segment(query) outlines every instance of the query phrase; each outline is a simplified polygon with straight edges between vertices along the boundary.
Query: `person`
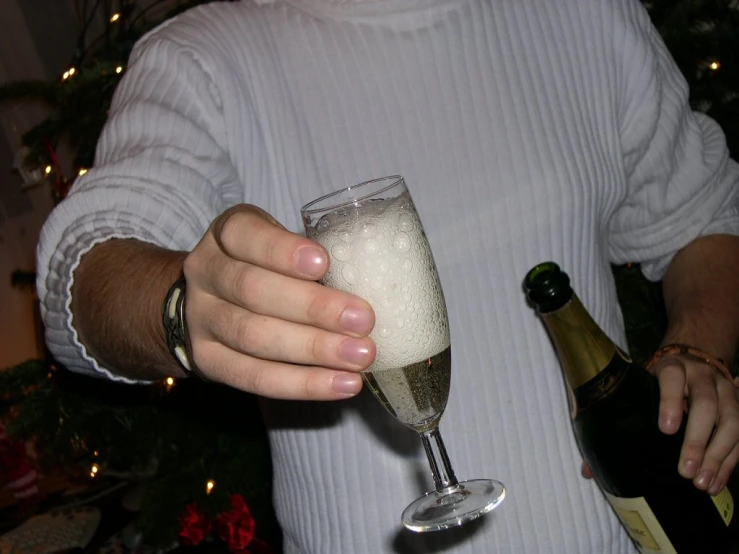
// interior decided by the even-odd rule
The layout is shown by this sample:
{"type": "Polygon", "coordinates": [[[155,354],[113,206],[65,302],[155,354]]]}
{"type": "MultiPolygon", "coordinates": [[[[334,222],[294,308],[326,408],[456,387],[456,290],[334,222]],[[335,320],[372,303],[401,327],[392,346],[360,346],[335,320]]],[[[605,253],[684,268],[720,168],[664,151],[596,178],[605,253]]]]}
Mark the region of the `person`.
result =
{"type": "MultiPolygon", "coordinates": [[[[664,343],[685,343],[730,363],[739,335],[737,164],[729,158],[722,132],[711,119],[689,110],[687,86],[638,0],[244,0],[194,8],[154,30],[138,43],[114,99],[92,169],[80,179],[44,225],[38,252],[38,284],[49,348],[71,370],[131,383],[186,375],[168,348],[160,313],[168,290],[183,272],[192,367],[207,379],[259,395],[274,462],[274,501],[288,553],[493,552],[576,554],[637,552],[593,482],[582,478],[557,359],[544,330],[522,293],[522,277],[534,264],[549,259],[559,262],[599,324],[625,348],[625,336],[610,264],[638,262],[649,279],[662,279],[670,325],[664,343]],[[317,283],[328,267],[328,253],[302,235],[299,207],[318,196],[368,179],[399,173],[406,177],[434,253],[448,307],[454,356],[451,395],[440,427],[459,478],[491,477],[506,483],[509,496],[495,512],[457,530],[418,535],[402,530],[400,514],[407,503],[432,487],[418,437],[391,418],[362,386],[360,371],[374,359],[373,312],[364,300],[317,283]]],[[[724,486],[739,456],[739,406],[735,389],[711,364],[672,354],[653,367],[661,386],[660,427],[670,434],[682,423],[684,401],[690,406],[679,470],[700,489],[715,493],[724,486]]]]}

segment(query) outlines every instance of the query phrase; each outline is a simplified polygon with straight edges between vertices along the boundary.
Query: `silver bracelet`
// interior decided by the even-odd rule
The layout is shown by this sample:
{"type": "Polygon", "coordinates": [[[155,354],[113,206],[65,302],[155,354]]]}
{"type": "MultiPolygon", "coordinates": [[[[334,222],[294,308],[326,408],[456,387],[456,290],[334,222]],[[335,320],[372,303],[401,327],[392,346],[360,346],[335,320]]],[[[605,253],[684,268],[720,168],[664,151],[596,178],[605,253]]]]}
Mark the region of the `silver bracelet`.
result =
{"type": "Polygon", "coordinates": [[[186,281],[183,274],[179,279],[171,286],[164,300],[162,311],[162,318],[167,344],[170,351],[188,375],[194,375],[200,378],[205,379],[201,372],[193,362],[190,340],[186,322],[185,313],[186,281]]]}

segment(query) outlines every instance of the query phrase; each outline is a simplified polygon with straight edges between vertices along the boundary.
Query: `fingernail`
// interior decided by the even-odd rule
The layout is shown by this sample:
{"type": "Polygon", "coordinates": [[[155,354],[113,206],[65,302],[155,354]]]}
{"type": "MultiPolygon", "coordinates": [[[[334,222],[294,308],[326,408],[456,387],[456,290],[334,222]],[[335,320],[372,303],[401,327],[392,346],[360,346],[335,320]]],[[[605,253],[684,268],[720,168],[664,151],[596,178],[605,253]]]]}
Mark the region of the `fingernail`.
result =
{"type": "Polygon", "coordinates": [[[362,388],[361,376],[354,374],[340,374],[335,376],[332,382],[332,387],[335,392],[345,395],[350,396],[356,395],[362,388]]]}
{"type": "Polygon", "coordinates": [[[345,331],[353,332],[362,335],[369,333],[374,322],[374,317],[371,310],[363,308],[348,307],[342,313],[340,319],[340,324],[345,331]]]}
{"type": "Polygon", "coordinates": [[[349,363],[363,368],[369,365],[372,349],[368,340],[354,339],[346,339],[341,343],[340,352],[340,356],[342,360],[349,363]]]}
{"type": "Polygon", "coordinates": [[[703,470],[698,476],[695,481],[696,486],[703,489],[707,489],[710,484],[713,477],[712,471],[707,470],[703,470]]]}
{"type": "Polygon", "coordinates": [[[677,418],[673,417],[672,415],[667,414],[661,416],[660,427],[662,431],[669,434],[675,432],[679,426],[679,422],[677,418]]]}
{"type": "Polygon", "coordinates": [[[711,485],[708,490],[708,493],[713,496],[717,495],[723,489],[724,485],[724,484],[717,479],[715,479],[713,483],[711,485]]]}
{"type": "Polygon", "coordinates": [[[683,471],[682,473],[684,477],[689,478],[693,478],[697,470],[697,462],[694,460],[688,460],[683,463],[683,471]]]}
{"type": "Polygon", "coordinates": [[[298,249],[296,257],[297,270],[306,275],[319,277],[325,269],[326,263],[326,257],[322,251],[312,246],[308,246],[298,249]]]}

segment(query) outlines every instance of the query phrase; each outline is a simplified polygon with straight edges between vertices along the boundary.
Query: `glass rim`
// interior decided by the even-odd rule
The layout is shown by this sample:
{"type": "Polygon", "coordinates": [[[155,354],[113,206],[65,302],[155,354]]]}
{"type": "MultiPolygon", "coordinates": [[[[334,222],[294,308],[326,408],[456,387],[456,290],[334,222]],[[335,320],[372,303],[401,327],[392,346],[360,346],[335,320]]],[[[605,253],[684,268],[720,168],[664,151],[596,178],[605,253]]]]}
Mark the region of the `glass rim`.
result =
{"type": "Polygon", "coordinates": [[[366,181],[340,189],[320,197],[304,205],[300,210],[302,215],[309,215],[332,210],[361,201],[386,191],[394,187],[400,183],[404,183],[404,177],[400,175],[391,175],[366,181]],[[371,193],[349,200],[319,208],[310,208],[314,205],[347,191],[386,180],[393,181],[389,185],[371,193]]]}

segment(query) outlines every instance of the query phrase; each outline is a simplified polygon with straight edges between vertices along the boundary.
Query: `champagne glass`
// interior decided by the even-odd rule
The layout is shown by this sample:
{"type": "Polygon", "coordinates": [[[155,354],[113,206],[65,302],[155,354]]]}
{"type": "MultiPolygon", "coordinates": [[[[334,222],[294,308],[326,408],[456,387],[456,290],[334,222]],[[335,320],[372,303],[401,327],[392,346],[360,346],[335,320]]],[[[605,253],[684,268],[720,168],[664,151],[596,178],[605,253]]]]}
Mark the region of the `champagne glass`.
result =
{"type": "Polygon", "coordinates": [[[322,282],[327,285],[362,297],[372,305],[376,320],[371,336],[377,347],[376,358],[371,366],[362,373],[364,381],[387,411],[399,421],[420,434],[436,488],[410,504],[402,513],[402,522],[410,530],[420,532],[444,529],[469,522],[494,509],[505,498],[505,486],[498,481],[482,479],[459,482],[456,478],[439,431],[439,422],[447,403],[451,373],[451,350],[449,326],[445,301],[433,257],[420,220],[403,178],[398,175],[373,180],[340,190],[310,202],[301,209],[306,235],[326,248],[330,255],[330,267],[322,282]]]}

